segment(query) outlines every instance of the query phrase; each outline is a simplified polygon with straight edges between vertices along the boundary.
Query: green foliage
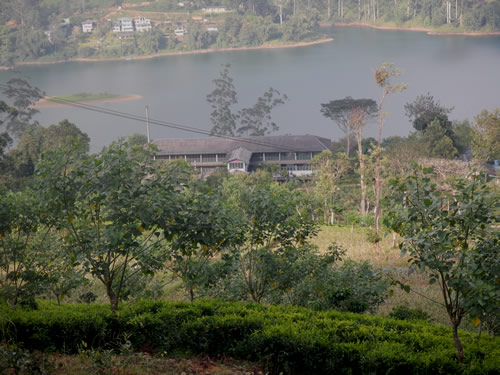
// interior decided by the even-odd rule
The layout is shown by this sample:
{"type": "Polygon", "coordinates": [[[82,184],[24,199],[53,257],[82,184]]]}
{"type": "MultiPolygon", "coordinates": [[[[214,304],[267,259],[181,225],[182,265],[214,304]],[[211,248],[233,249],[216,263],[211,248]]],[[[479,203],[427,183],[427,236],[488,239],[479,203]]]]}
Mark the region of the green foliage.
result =
{"type": "Polygon", "coordinates": [[[14,78],[8,81],[6,85],[2,85],[0,92],[7,98],[7,102],[0,101],[0,113],[2,116],[0,119],[0,125],[5,126],[5,130],[10,133],[14,137],[18,137],[22,135],[24,131],[32,125],[31,120],[34,115],[39,112],[33,106],[37,101],[43,97],[44,93],[36,87],[32,87],[27,81],[18,78],[14,78]]]}
{"type": "Polygon", "coordinates": [[[269,88],[261,97],[257,98],[257,102],[251,107],[245,108],[238,112],[238,117],[240,120],[240,126],[237,130],[238,135],[253,136],[264,136],[279,130],[278,125],[272,121],[271,113],[274,108],[285,103],[288,99],[285,93],[283,96],[277,89],[269,88]]]}
{"type": "Polygon", "coordinates": [[[58,229],[63,240],[73,252],[71,259],[75,266],[79,265],[103,283],[113,309],[117,309],[119,301],[127,296],[132,290],[126,286],[128,282],[132,282],[137,274],[150,275],[162,267],[165,254],[160,251],[163,235],[170,237],[169,224],[177,211],[176,192],[180,177],[174,173],[167,175],[161,174],[154,163],[151,151],[141,146],[129,147],[127,143],[120,142],[107,147],[99,154],[91,156],[57,152],[40,163],[37,173],[37,189],[43,200],[42,211],[46,213],[49,221],[58,229]]]}
{"type": "Polygon", "coordinates": [[[214,80],[215,88],[211,93],[207,95],[207,102],[210,103],[213,110],[210,116],[212,124],[211,134],[229,135],[233,136],[236,129],[236,122],[237,116],[231,112],[231,106],[237,103],[237,95],[232,79],[229,74],[230,65],[223,65],[224,68],[220,74],[220,77],[214,80]]]}
{"type": "Polygon", "coordinates": [[[51,374],[55,371],[56,367],[55,361],[49,359],[47,355],[38,351],[31,352],[22,348],[20,345],[12,345],[0,344],[0,372],[3,374],[27,374],[46,375],[51,374]]]}
{"type": "Polygon", "coordinates": [[[233,202],[242,209],[240,214],[244,221],[243,244],[238,247],[238,262],[237,269],[247,296],[254,302],[259,302],[268,297],[275,286],[275,276],[281,264],[279,258],[288,251],[307,244],[308,239],[316,233],[317,229],[303,210],[301,194],[295,191],[290,191],[285,186],[274,185],[247,187],[235,185],[236,190],[226,192],[229,196],[228,202],[233,202]]]}
{"type": "Polygon", "coordinates": [[[44,153],[58,149],[77,154],[86,153],[89,149],[90,139],[87,134],[82,132],[76,125],[67,120],[63,120],[58,123],[45,128],[39,125],[33,125],[26,129],[24,133],[20,138],[15,149],[11,150],[8,155],[12,164],[10,173],[16,177],[29,177],[34,174],[36,164],[41,160],[44,153]]]}
{"type": "Polygon", "coordinates": [[[319,28],[319,20],[320,16],[318,11],[314,9],[307,9],[307,10],[296,14],[289,17],[282,27],[283,31],[283,37],[285,41],[292,41],[297,42],[301,40],[306,36],[319,28]]]}
{"type": "Polygon", "coordinates": [[[368,230],[366,237],[367,241],[373,244],[377,244],[378,243],[382,240],[381,236],[374,231],[370,230],[369,232],[368,230]]]}
{"type": "Polygon", "coordinates": [[[34,194],[29,191],[18,193],[6,193],[0,195],[0,300],[6,301],[12,305],[22,304],[36,307],[34,299],[36,293],[43,289],[45,279],[40,271],[39,264],[43,263],[46,247],[46,240],[49,230],[46,228],[39,231],[40,223],[40,217],[38,213],[38,205],[34,194]]]}
{"type": "Polygon", "coordinates": [[[410,256],[411,270],[428,270],[429,283],[439,283],[443,296],[443,302],[451,322],[459,360],[463,360],[463,353],[457,329],[465,315],[469,313],[481,320],[495,317],[499,314],[500,288],[496,280],[500,271],[499,255],[500,233],[494,226],[496,218],[493,210],[498,204],[498,195],[491,193],[483,175],[474,173],[466,178],[458,178],[451,182],[449,191],[441,192],[431,180],[432,169],[422,169],[416,167],[409,177],[393,181],[389,204],[388,224],[405,239],[400,245],[403,254],[408,252],[410,256]]]}
{"type": "Polygon", "coordinates": [[[500,111],[498,108],[490,112],[484,110],[479,114],[475,118],[472,134],[473,135],[472,144],[473,155],[476,160],[480,162],[492,161],[500,159],[500,111]]]}
{"type": "Polygon", "coordinates": [[[319,214],[322,214],[323,222],[333,224],[330,219],[338,210],[339,185],[339,181],[347,172],[350,166],[350,161],[344,153],[339,153],[334,156],[330,150],[325,150],[311,159],[311,166],[314,172],[313,181],[314,186],[313,197],[317,202],[317,204],[320,208],[319,214]]]}
{"type": "Polygon", "coordinates": [[[402,320],[421,320],[427,321],[431,318],[428,313],[420,309],[415,309],[409,308],[405,306],[397,306],[389,313],[389,317],[402,320]]]}
{"type": "Polygon", "coordinates": [[[195,289],[212,285],[217,274],[210,263],[211,259],[220,254],[229,247],[238,245],[241,241],[241,235],[244,225],[240,220],[239,212],[223,202],[220,196],[214,194],[200,193],[194,190],[187,190],[180,196],[179,211],[176,216],[168,224],[167,230],[173,233],[166,247],[166,268],[183,281],[185,287],[189,294],[191,302],[195,297],[195,289]]]}
{"type": "Polygon", "coordinates": [[[207,100],[211,105],[212,109],[211,116],[212,127],[211,134],[229,135],[234,136],[236,132],[240,136],[244,135],[249,136],[260,136],[268,134],[279,129],[278,125],[271,120],[271,113],[274,108],[285,103],[288,98],[285,94],[282,95],[277,89],[270,88],[260,97],[257,100],[255,105],[251,107],[241,109],[237,113],[233,113],[231,106],[238,104],[237,93],[232,80],[229,74],[230,65],[223,65],[224,68],[219,77],[213,81],[216,87],[212,92],[207,95],[207,100]]]}
{"type": "MultiPolygon", "coordinates": [[[[28,350],[60,350],[75,354],[86,343],[83,353],[95,353],[95,349],[120,351],[125,336],[133,349],[202,354],[212,356],[225,355],[237,358],[261,362],[270,373],[310,374],[355,373],[361,374],[397,372],[412,374],[494,374],[500,368],[498,339],[486,335],[477,340],[471,334],[462,332],[467,353],[463,364],[458,364],[453,354],[453,341],[446,336],[446,327],[420,322],[406,322],[374,316],[333,312],[316,312],[307,309],[220,302],[166,303],[144,301],[124,308],[112,317],[108,307],[99,305],[57,306],[46,303],[41,304],[42,314],[20,310],[4,310],[2,316],[8,317],[11,325],[7,325],[5,320],[0,320],[2,333],[8,330],[13,342],[24,342],[28,350]]],[[[102,363],[96,356],[96,364],[102,363]]]]}

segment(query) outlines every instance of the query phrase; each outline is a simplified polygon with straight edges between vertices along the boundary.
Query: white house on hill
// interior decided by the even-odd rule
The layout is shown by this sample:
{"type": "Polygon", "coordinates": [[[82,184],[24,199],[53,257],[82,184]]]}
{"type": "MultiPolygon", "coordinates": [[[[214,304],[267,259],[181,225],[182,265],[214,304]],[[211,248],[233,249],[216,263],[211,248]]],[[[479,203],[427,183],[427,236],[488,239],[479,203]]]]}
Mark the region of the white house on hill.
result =
{"type": "Polygon", "coordinates": [[[90,20],[85,20],[87,21],[82,22],[82,31],[85,33],[90,33],[92,32],[95,25],[94,21],[90,20]]]}
{"type": "Polygon", "coordinates": [[[150,31],[152,29],[151,20],[143,17],[138,17],[140,18],[134,19],[134,22],[136,31],[142,32],[146,31],[150,31]]]}

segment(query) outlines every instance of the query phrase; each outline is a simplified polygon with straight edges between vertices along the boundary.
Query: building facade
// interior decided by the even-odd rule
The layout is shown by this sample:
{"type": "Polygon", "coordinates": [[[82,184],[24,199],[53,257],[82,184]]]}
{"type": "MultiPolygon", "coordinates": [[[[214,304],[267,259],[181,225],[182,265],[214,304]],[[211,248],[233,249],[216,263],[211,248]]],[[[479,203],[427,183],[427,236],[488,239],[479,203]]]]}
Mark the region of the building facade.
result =
{"type": "Polygon", "coordinates": [[[121,28],[121,32],[125,33],[128,32],[134,32],[133,20],[130,18],[121,18],[120,20],[119,18],[121,28]]]}
{"type": "Polygon", "coordinates": [[[175,160],[180,159],[188,162],[199,171],[201,175],[206,175],[219,168],[227,168],[230,173],[241,172],[245,173],[254,171],[266,164],[273,164],[279,166],[280,171],[287,171],[289,176],[300,177],[306,177],[312,174],[310,162],[313,157],[323,151],[331,149],[331,140],[311,135],[302,135],[300,136],[271,136],[236,138],[216,138],[184,139],[160,139],[153,142],[159,150],[155,159],[162,160],[175,160]]]}
{"type": "Polygon", "coordinates": [[[139,17],[139,18],[134,19],[134,22],[136,31],[140,32],[151,31],[152,27],[151,22],[151,20],[143,17],[139,17]]]}
{"type": "Polygon", "coordinates": [[[91,33],[93,30],[95,24],[94,21],[90,20],[85,20],[87,21],[82,22],[82,31],[85,33],[91,33]]]}

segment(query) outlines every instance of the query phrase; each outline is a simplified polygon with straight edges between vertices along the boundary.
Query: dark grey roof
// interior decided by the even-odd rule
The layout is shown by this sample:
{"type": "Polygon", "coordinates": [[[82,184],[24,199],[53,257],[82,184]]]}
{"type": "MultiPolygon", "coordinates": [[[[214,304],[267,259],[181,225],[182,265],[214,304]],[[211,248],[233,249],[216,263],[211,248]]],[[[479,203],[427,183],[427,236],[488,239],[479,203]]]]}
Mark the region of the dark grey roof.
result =
{"type": "Polygon", "coordinates": [[[328,139],[312,135],[284,135],[282,136],[273,136],[251,137],[228,139],[215,137],[211,137],[192,139],[159,139],[152,142],[159,147],[159,155],[193,154],[228,153],[241,147],[247,149],[250,153],[263,152],[320,152],[330,148],[332,142],[328,139]]]}
{"type": "Polygon", "coordinates": [[[252,152],[242,147],[240,147],[236,149],[231,151],[226,157],[226,161],[229,162],[236,160],[238,160],[244,162],[248,165],[250,161],[252,154],[252,152]]]}

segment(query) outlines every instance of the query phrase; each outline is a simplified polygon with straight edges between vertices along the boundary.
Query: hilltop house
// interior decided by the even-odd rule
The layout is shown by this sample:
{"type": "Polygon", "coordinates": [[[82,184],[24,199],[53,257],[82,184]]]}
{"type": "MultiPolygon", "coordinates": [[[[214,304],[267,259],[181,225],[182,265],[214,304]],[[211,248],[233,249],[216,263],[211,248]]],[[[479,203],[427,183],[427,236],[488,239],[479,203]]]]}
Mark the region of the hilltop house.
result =
{"type": "Polygon", "coordinates": [[[224,7],[216,6],[210,6],[205,8],[204,9],[203,7],[202,12],[207,13],[224,13],[228,10],[224,7]]]}
{"type": "Polygon", "coordinates": [[[90,20],[84,20],[86,21],[82,22],[82,31],[85,33],[90,33],[92,32],[95,25],[94,21],[90,20]]]}
{"type": "Polygon", "coordinates": [[[143,17],[138,17],[140,18],[134,19],[134,22],[136,31],[142,32],[147,31],[151,31],[152,27],[151,22],[151,20],[143,17]]]}
{"type": "Polygon", "coordinates": [[[276,164],[283,171],[288,171],[289,176],[304,177],[312,174],[310,162],[313,157],[324,150],[329,150],[331,146],[331,140],[311,135],[303,135],[301,136],[271,136],[236,138],[216,138],[184,139],[160,139],[153,142],[159,150],[155,159],[172,160],[180,159],[187,161],[204,176],[218,168],[227,168],[229,172],[251,172],[266,164],[276,164]]]}
{"type": "Polygon", "coordinates": [[[119,21],[120,22],[121,32],[125,33],[132,32],[134,31],[133,20],[130,18],[120,18],[119,21]]]}
{"type": "Polygon", "coordinates": [[[121,22],[119,21],[112,21],[112,32],[119,33],[117,32],[121,32],[121,22]]]}

